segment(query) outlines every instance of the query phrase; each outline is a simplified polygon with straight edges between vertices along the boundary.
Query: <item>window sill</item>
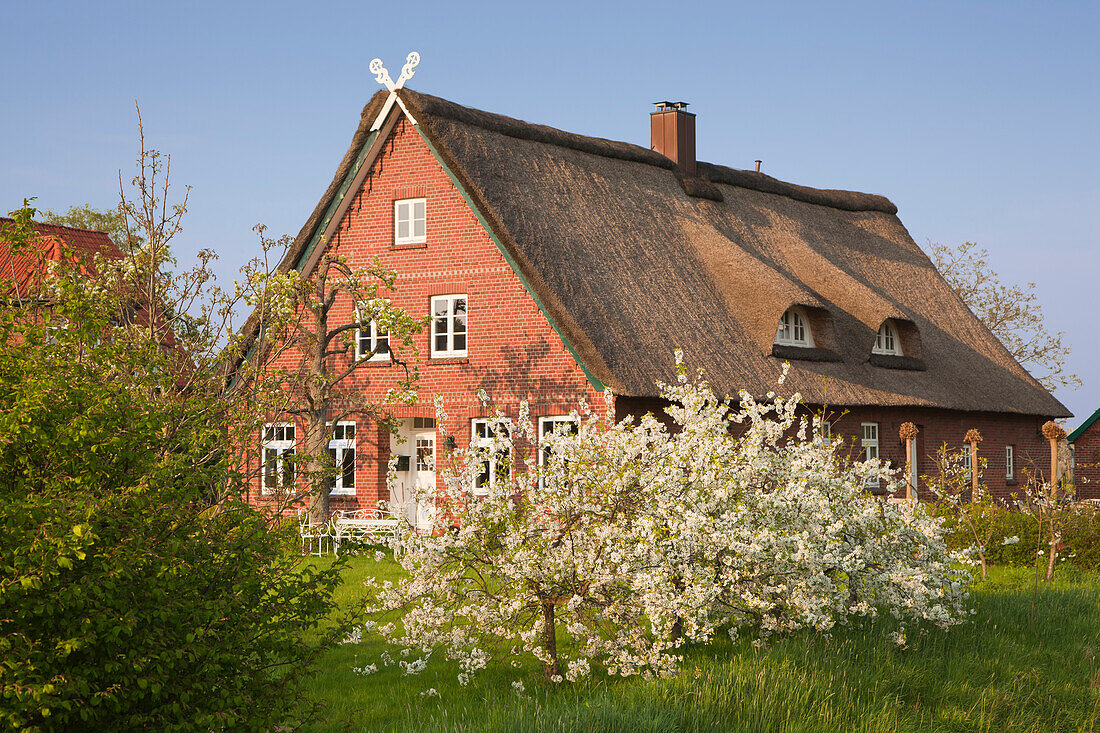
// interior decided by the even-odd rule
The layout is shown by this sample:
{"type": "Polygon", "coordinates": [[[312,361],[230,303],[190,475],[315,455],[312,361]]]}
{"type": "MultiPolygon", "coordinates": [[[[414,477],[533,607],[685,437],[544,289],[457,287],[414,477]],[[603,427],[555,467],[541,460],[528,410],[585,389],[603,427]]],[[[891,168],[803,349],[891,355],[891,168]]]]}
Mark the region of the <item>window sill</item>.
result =
{"type": "Polygon", "coordinates": [[[911,357],[896,355],[889,355],[872,353],[869,359],[869,363],[875,366],[890,369],[917,371],[923,371],[927,368],[925,364],[922,360],[911,357]]]}
{"type": "Polygon", "coordinates": [[[843,360],[835,351],[818,347],[806,347],[775,344],[772,349],[771,355],[779,358],[795,360],[822,362],[839,362],[843,360]]]}
{"type": "Polygon", "coordinates": [[[355,498],[357,494],[353,491],[343,491],[339,492],[330,492],[330,498],[355,498]]]}
{"type": "Polygon", "coordinates": [[[390,249],[393,250],[418,249],[427,249],[427,241],[421,242],[394,243],[390,245],[390,249]]]}
{"type": "Polygon", "coordinates": [[[469,357],[464,355],[460,356],[455,356],[431,356],[427,361],[428,364],[469,364],[469,357]]]}
{"type": "Polygon", "coordinates": [[[380,360],[369,360],[361,363],[355,368],[370,367],[386,367],[394,365],[391,359],[380,360]]]}

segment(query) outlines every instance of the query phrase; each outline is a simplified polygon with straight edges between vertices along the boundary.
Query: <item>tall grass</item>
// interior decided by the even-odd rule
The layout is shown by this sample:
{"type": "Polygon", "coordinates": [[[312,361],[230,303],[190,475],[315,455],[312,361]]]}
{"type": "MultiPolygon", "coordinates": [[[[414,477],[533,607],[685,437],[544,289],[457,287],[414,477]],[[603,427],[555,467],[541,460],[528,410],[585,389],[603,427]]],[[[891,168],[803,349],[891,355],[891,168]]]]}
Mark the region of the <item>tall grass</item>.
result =
{"type": "MultiPolygon", "coordinates": [[[[598,675],[585,683],[548,688],[536,663],[516,668],[490,667],[465,688],[458,686],[456,666],[435,658],[421,676],[404,676],[395,664],[367,677],[353,673],[352,666],[376,663],[383,647],[369,640],[335,649],[314,684],[315,694],[327,701],[327,713],[317,730],[532,731],[783,731],[787,732],[864,731],[874,733],[901,731],[1100,731],[1100,575],[1070,574],[1033,594],[1032,575],[1027,569],[995,569],[989,582],[975,586],[973,622],[945,633],[909,634],[908,648],[898,648],[890,638],[891,625],[872,621],[835,629],[831,634],[801,633],[757,649],[749,643],[722,641],[686,651],[682,673],[667,680],[613,679],[598,675]],[[526,691],[520,696],[511,688],[514,681],[522,682],[526,691]],[[433,687],[440,697],[420,695],[433,687]]],[[[343,592],[349,603],[358,593],[362,576],[396,577],[397,567],[388,561],[376,564],[364,558],[356,561],[343,592]]]]}

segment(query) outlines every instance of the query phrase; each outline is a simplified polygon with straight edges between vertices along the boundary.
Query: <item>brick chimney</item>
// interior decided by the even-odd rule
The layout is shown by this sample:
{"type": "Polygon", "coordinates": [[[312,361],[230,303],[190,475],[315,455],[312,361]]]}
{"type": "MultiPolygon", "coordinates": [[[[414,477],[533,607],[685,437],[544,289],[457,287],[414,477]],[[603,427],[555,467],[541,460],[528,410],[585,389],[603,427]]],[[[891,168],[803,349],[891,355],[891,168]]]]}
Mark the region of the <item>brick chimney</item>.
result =
{"type": "Polygon", "coordinates": [[[651,113],[651,149],[673,160],[684,177],[693,178],[697,176],[696,161],[695,115],[686,111],[688,103],[663,101],[654,103],[657,109],[651,113]]]}

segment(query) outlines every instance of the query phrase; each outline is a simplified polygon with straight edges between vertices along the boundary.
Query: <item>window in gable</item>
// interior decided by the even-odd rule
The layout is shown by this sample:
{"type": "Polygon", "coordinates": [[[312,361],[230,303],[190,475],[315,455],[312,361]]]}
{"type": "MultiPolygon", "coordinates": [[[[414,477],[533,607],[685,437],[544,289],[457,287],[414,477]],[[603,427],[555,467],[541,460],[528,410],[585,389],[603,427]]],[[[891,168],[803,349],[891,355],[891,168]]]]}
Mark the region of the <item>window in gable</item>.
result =
{"type": "Polygon", "coordinates": [[[426,198],[413,198],[411,199],[402,199],[394,201],[394,245],[401,245],[422,243],[426,242],[426,198]]]}
{"type": "Polygon", "coordinates": [[[261,490],[262,494],[272,494],[293,489],[294,484],[294,468],[293,457],[295,453],[295,425],[288,423],[273,423],[265,426],[262,445],[263,471],[263,478],[261,490]]]}
{"type": "Polygon", "coordinates": [[[458,357],[467,355],[467,295],[462,294],[437,296],[432,298],[431,356],[435,358],[442,357],[458,357]]]}
{"type": "Polygon", "coordinates": [[[355,422],[338,422],[335,427],[328,425],[332,431],[328,446],[329,452],[333,465],[337,468],[337,472],[330,482],[331,495],[355,495],[355,422]]]}
{"type": "Polygon", "coordinates": [[[877,332],[875,344],[872,350],[873,353],[887,355],[902,355],[901,343],[896,329],[890,321],[884,321],[877,332]]]}
{"type": "Polygon", "coordinates": [[[775,344],[780,345],[806,347],[813,347],[814,343],[808,319],[800,309],[792,308],[786,311],[780,319],[776,333],[775,344]]]}

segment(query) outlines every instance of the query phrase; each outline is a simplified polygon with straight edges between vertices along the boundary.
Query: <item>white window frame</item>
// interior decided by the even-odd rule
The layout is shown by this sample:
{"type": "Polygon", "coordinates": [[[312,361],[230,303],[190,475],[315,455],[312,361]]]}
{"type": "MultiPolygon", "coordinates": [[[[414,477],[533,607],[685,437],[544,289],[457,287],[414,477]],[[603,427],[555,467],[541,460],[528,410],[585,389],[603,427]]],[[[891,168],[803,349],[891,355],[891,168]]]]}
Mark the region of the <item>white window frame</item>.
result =
{"type": "Polygon", "coordinates": [[[876,336],[875,344],[872,350],[872,353],[883,355],[894,355],[898,356],[902,355],[901,343],[896,327],[889,321],[884,321],[880,326],[876,336]]]}
{"type": "Polygon", "coordinates": [[[777,331],[774,343],[778,345],[812,348],[815,344],[809,319],[801,308],[790,308],[782,314],[777,327],[777,331]]]}
{"type": "MultiPolygon", "coordinates": [[[[567,424],[572,424],[574,433],[579,430],[579,419],[571,415],[553,415],[538,417],[538,439],[539,441],[537,462],[539,467],[546,465],[546,460],[549,454],[549,448],[542,444],[546,435],[554,433],[558,425],[567,424]]],[[[540,487],[544,481],[540,476],[540,487]]]]}
{"type": "Polygon", "coordinates": [[[272,495],[278,493],[280,489],[293,489],[294,477],[294,466],[288,463],[286,456],[296,454],[296,427],[294,423],[278,422],[265,424],[262,435],[260,456],[261,474],[260,490],[262,495],[272,495]],[[268,479],[269,475],[268,450],[275,451],[274,475],[274,486],[269,486],[268,479]],[[289,465],[289,486],[287,479],[287,469],[289,465]]]}
{"type": "MultiPolygon", "coordinates": [[[[368,354],[377,350],[380,343],[384,340],[386,347],[385,351],[374,352],[367,361],[372,362],[385,362],[391,359],[389,335],[387,330],[379,328],[376,320],[371,320],[367,329],[361,328],[356,328],[356,361],[362,360],[368,354]],[[364,340],[371,346],[364,350],[364,340]]],[[[362,320],[358,309],[355,314],[357,322],[362,320]]]]}
{"type": "Polygon", "coordinates": [[[1006,480],[1014,480],[1014,445],[1005,445],[1006,467],[1006,480]]]}
{"type": "Polygon", "coordinates": [[[964,448],[963,452],[964,456],[963,464],[966,471],[966,476],[968,483],[972,483],[974,476],[974,468],[972,460],[971,447],[971,443],[964,443],[964,448]]]}
{"type": "Polygon", "coordinates": [[[476,477],[472,488],[475,495],[487,495],[489,491],[497,488],[498,479],[508,480],[511,476],[512,460],[512,446],[510,430],[495,420],[487,418],[473,418],[471,422],[471,431],[470,444],[471,448],[490,448],[493,442],[493,438],[489,437],[489,432],[494,426],[503,428],[507,435],[503,436],[509,447],[505,450],[499,450],[490,455],[487,462],[487,483],[481,484],[481,473],[476,477]],[[479,435],[479,427],[484,431],[484,435],[479,435]]]}
{"type": "Polygon", "coordinates": [[[413,454],[411,458],[411,469],[418,473],[423,472],[435,472],[436,455],[435,451],[436,447],[435,438],[434,434],[430,437],[414,436],[413,443],[413,454]],[[422,455],[427,454],[430,458],[422,462],[422,455]],[[421,453],[421,448],[425,449],[425,454],[421,453]]]}
{"type": "MultiPolygon", "coordinates": [[[[861,424],[861,456],[864,461],[880,458],[879,443],[879,424],[876,422],[865,422],[861,424]]],[[[881,487],[881,481],[878,475],[872,477],[868,477],[865,482],[865,487],[876,488],[881,487]]]]}
{"type": "Polygon", "coordinates": [[[426,243],[426,197],[411,198],[400,199],[394,200],[394,244],[398,246],[403,245],[426,243]],[[400,233],[402,222],[407,225],[407,234],[402,237],[400,233]],[[416,234],[416,226],[418,219],[421,226],[421,234],[416,234]],[[421,205],[421,217],[416,216],[416,206],[421,205]]]}
{"type": "Polygon", "coordinates": [[[445,295],[432,296],[430,303],[431,333],[431,358],[443,358],[464,357],[468,355],[469,333],[469,302],[466,294],[451,294],[445,295]],[[455,328],[459,317],[456,303],[463,301],[463,330],[460,334],[455,328]],[[446,313],[437,317],[437,307],[438,303],[446,303],[446,313]],[[463,348],[455,348],[456,336],[463,336],[463,348]],[[437,349],[437,340],[442,335],[445,340],[445,348],[437,349]],[[443,332],[439,331],[439,319],[445,319],[447,330],[443,332]]]}
{"type": "Polygon", "coordinates": [[[355,422],[347,421],[338,421],[335,428],[328,423],[329,437],[328,448],[338,470],[332,480],[331,496],[355,496],[356,472],[356,441],[355,436],[357,432],[355,422]],[[351,486],[346,486],[345,481],[344,462],[347,451],[351,451],[351,486]],[[352,431],[352,437],[346,437],[346,430],[350,427],[352,431]],[[338,438],[337,432],[342,433],[338,438]]]}

